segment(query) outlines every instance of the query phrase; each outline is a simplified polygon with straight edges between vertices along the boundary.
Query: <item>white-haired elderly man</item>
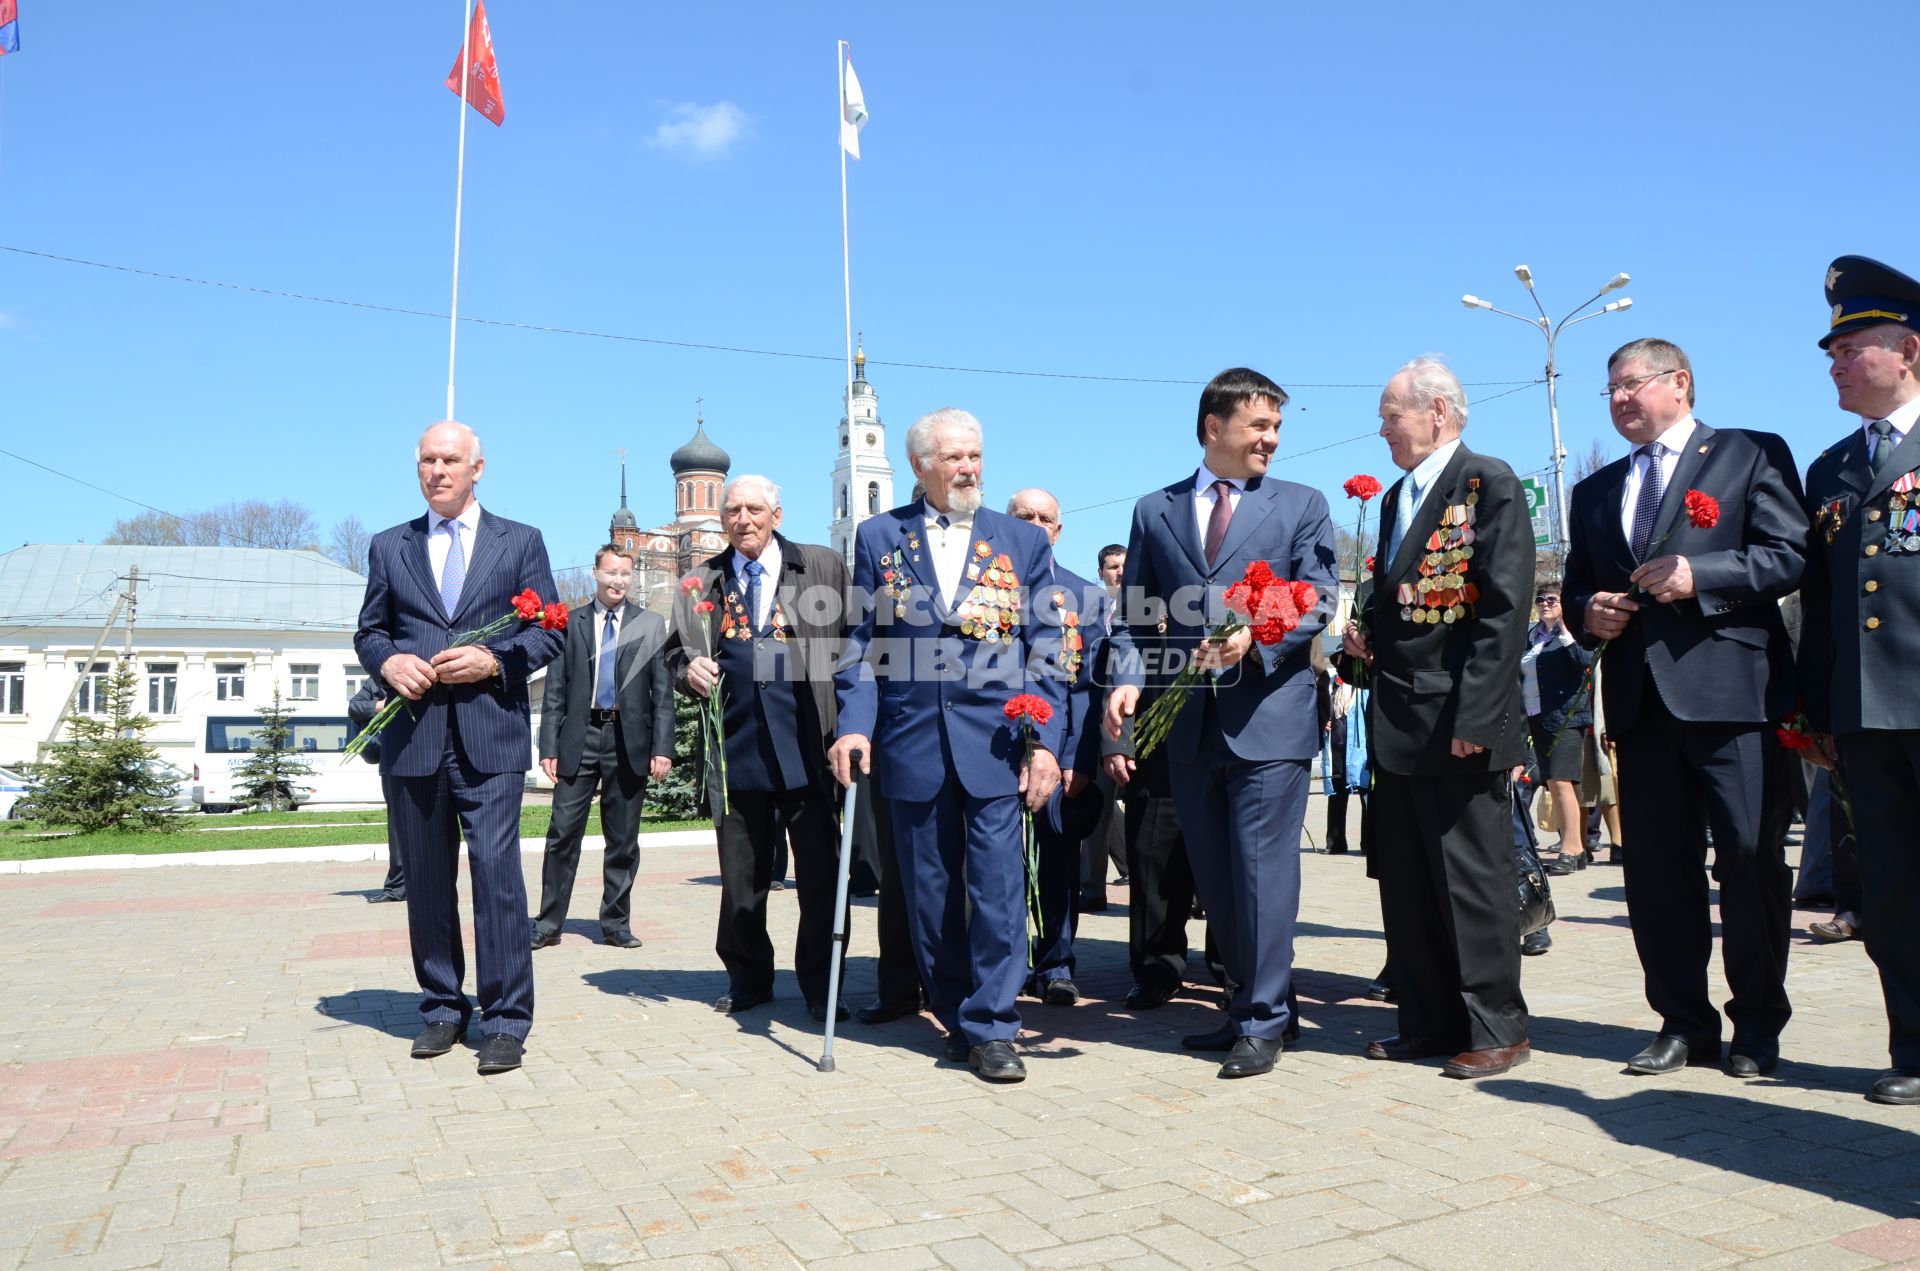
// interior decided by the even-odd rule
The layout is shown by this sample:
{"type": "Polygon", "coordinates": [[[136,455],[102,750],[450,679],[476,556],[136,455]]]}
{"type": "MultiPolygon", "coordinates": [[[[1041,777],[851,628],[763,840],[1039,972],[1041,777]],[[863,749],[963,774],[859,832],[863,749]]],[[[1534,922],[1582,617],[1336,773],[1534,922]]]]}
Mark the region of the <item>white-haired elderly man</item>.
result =
{"type": "Polygon", "coordinates": [[[843,642],[850,599],[846,566],[831,548],[790,541],[776,531],[782,520],[779,488],[762,475],[740,475],[726,485],[720,519],[731,546],[696,565],[676,601],[673,676],[679,690],[698,700],[721,693],[725,761],[724,776],[717,752],[705,755],[705,787],[715,821],[722,886],[716,950],[729,976],[729,990],[713,1004],[722,1013],[737,1014],[761,1006],[773,997],[776,958],[767,930],[766,909],[777,846],[785,834],[791,844],[800,912],[793,971],[813,1019],[826,1020],[838,846],[837,808],[826,752],[837,718],[832,676],[843,642]]]}
{"type": "Polygon", "coordinates": [[[919,419],[907,433],[909,461],[925,492],[922,500],[863,521],[855,536],[854,594],[863,601],[836,679],[840,710],[838,738],[830,751],[837,779],[852,781],[852,752],[859,751],[887,805],[915,951],[932,1009],[948,1032],[946,1055],[991,1081],[1019,1081],[1026,1072],[1012,1045],[1021,1024],[1015,999],[1027,973],[1025,878],[1021,809],[1040,812],[1059,783],[1065,689],[1046,663],[1059,644],[1059,625],[1040,603],[1051,594],[1052,551],[1041,529],[981,506],[982,430],[972,415],[949,407],[919,419]],[[1011,699],[1025,694],[1040,699],[1030,729],[1009,717],[1011,699]]]}
{"type": "Polygon", "coordinates": [[[1529,1058],[1528,1014],[1520,988],[1520,939],[1513,864],[1509,771],[1526,760],[1527,730],[1520,666],[1531,611],[1535,550],[1522,487],[1505,462],[1469,451],[1460,440],[1468,408],[1459,380],[1437,359],[1420,357],[1392,376],[1379,401],[1380,433],[1404,476],[1385,495],[1372,600],[1345,636],[1345,650],[1366,664],[1375,773],[1368,868],[1380,885],[1389,970],[1399,1006],[1399,1034],[1368,1044],[1368,1058],[1400,1062],[1447,1055],[1446,1075],[1466,1080],[1504,1072],[1529,1058]]]}

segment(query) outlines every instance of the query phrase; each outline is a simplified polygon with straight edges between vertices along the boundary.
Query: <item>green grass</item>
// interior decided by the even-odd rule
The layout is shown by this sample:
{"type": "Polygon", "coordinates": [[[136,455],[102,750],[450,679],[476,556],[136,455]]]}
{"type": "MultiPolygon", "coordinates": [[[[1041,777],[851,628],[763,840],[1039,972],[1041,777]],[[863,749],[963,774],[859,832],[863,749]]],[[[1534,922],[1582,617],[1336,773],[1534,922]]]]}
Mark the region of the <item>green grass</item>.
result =
{"type": "MultiPolygon", "coordinates": [[[[31,860],[75,856],[122,854],[168,854],[190,852],[384,843],[387,839],[384,810],[352,812],[308,812],[178,817],[179,828],[173,831],[103,831],[85,834],[64,834],[32,821],[0,822],[0,860],[31,860]]],[[[527,807],[521,811],[521,838],[537,838],[546,834],[550,813],[546,807],[527,807]]],[[[642,832],[711,828],[711,821],[667,819],[650,813],[643,819],[642,832]]],[[[600,833],[598,809],[590,814],[586,834],[600,833]]]]}

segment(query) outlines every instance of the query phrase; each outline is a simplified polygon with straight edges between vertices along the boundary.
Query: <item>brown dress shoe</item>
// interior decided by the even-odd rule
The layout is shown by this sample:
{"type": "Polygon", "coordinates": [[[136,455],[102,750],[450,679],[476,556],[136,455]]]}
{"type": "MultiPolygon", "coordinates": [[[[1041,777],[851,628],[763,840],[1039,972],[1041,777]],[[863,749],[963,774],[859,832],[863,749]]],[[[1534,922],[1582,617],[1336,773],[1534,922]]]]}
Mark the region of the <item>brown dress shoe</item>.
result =
{"type": "Polygon", "coordinates": [[[1530,1059],[1530,1042],[1523,1041],[1512,1046],[1480,1050],[1469,1050],[1456,1055],[1443,1066],[1443,1074],[1460,1079],[1472,1079],[1501,1074],[1530,1059]]]}
{"type": "Polygon", "coordinates": [[[1453,1053],[1454,1048],[1420,1038],[1404,1038],[1397,1035],[1369,1042],[1366,1048],[1366,1057],[1372,1060],[1406,1062],[1453,1053]]]}

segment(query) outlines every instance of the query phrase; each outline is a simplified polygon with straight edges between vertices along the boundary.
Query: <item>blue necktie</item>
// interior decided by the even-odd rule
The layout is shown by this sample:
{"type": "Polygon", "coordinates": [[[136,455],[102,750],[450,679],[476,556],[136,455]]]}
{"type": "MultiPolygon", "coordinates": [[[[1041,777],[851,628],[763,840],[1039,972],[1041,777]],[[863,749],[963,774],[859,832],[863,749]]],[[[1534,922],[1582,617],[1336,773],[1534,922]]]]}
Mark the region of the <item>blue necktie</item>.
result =
{"type": "Polygon", "coordinates": [[[1414,513],[1416,498],[1413,476],[1409,474],[1403,481],[1397,502],[1395,523],[1389,540],[1385,562],[1380,563],[1387,569],[1396,558],[1399,547],[1405,536],[1414,513]]]}
{"type": "Polygon", "coordinates": [[[760,633],[763,625],[760,616],[761,579],[764,569],[759,560],[749,560],[744,567],[748,580],[746,603],[751,627],[756,634],[760,633]]]}
{"type": "Polygon", "coordinates": [[[442,519],[441,526],[447,530],[450,540],[448,554],[443,568],[440,592],[444,610],[450,621],[458,608],[466,570],[466,562],[460,534],[460,522],[454,518],[442,519]]]}
{"type": "Polygon", "coordinates": [[[615,673],[616,653],[616,614],[608,609],[600,647],[596,680],[595,707],[602,710],[614,709],[616,697],[615,673]]]}
{"type": "Polygon", "coordinates": [[[1645,444],[1639,452],[1647,457],[1647,467],[1638,492],[1632,525],[1631,548],[1634,559],[1643,563],[1651,545],[1652,533],[1657,520],[1663,493],[1662,448],[1659,442],[1645,444]]]}

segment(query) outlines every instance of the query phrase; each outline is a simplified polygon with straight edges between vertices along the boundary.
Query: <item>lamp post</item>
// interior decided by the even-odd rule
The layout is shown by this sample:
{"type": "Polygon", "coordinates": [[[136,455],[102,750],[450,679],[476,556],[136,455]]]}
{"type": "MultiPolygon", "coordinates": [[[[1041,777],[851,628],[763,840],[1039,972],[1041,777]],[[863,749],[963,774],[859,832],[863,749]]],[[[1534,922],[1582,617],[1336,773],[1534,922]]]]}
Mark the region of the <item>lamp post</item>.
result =
{"type": "Polygon", "coordinates": [[[1558,534],[1556,549],[1563,550],[1570,537],[1570,523],[1564,479],[1564,461],[1566,454],[1561,442],[1557,401],[1555,360],[1558,335],[1568,327],[1589,319],[1630,308],[1634,302],[1626,296],[1592,312],[1582,312],[1606,295],[1628,284],[1629,274],[1617,273],[1600,291],[1555,323],[1550,321],[1535,290],[1533,277],[1527,264],[1515,266],[1515,275],[1526,289],[1539,314],[1538,318],[1530,318],[1495,307],[1491,302],[1470,294],[1462,297],[1461,303],[1469,308],[1487,310],[1522,322],[1540,332],[1547,342],[1546,378],[1552,439],[1552,467],[1557,514],[1554,520],[1558,534]]]}

